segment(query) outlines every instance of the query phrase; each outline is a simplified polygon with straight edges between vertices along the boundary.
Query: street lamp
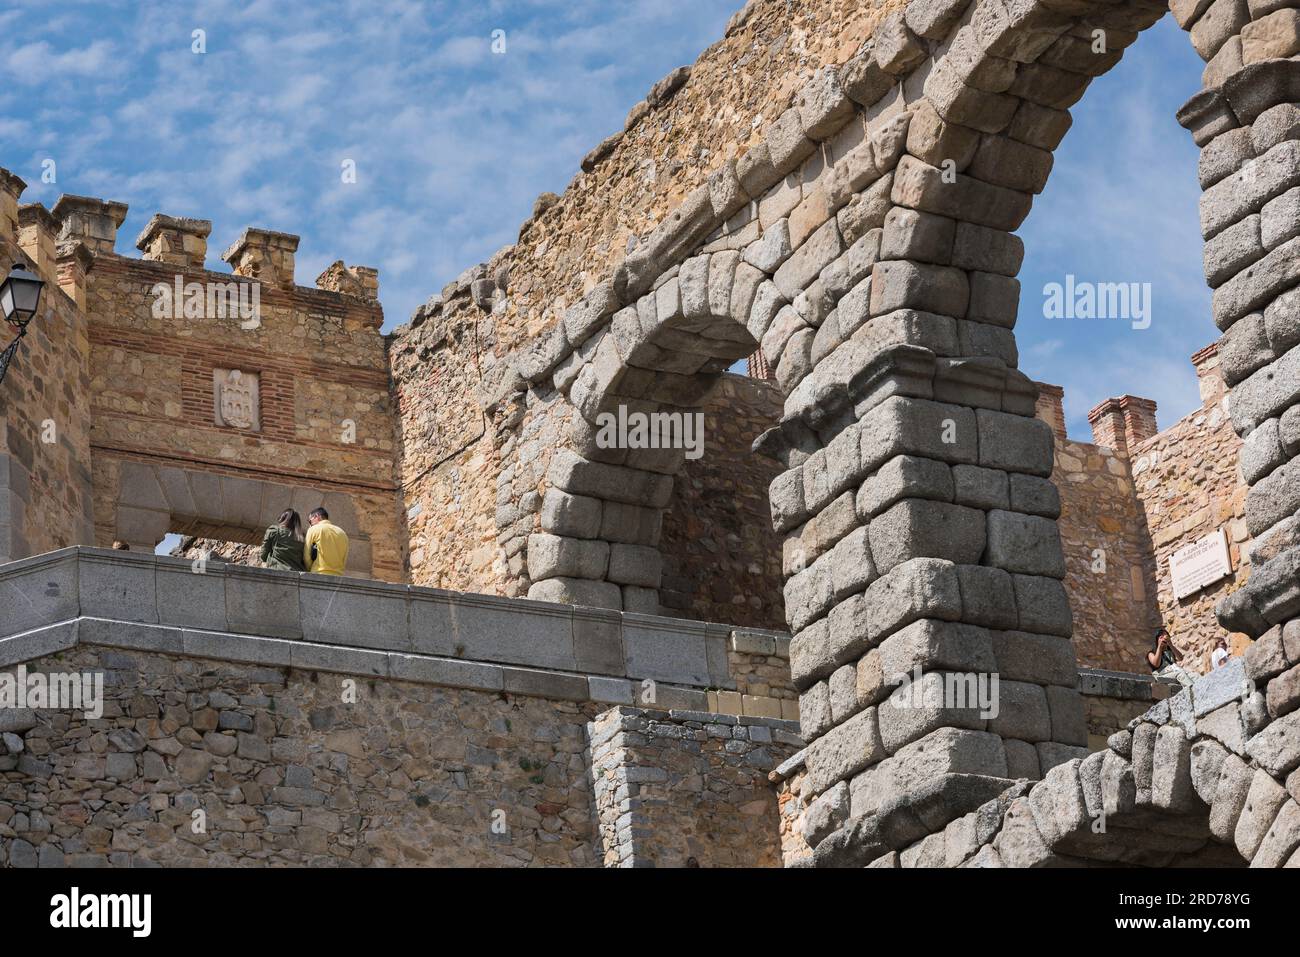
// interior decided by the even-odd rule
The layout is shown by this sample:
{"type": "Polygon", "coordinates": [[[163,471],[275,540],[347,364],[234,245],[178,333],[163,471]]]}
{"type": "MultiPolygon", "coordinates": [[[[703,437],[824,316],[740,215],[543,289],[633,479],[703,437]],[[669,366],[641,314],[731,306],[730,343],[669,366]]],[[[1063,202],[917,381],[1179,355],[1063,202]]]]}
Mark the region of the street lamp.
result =
{"type": "Polygon", "coordinates": [[[28,326],[37,313],[44,282],[25,268],[22,263],[16,263],[9,274],[0,285],[0,308],[3,312],[4,319],[15,332],[15,337],[0,355],[0,382],[2,382],[12,359],[16,352],[21,340],[26,334],[28,326]]]}

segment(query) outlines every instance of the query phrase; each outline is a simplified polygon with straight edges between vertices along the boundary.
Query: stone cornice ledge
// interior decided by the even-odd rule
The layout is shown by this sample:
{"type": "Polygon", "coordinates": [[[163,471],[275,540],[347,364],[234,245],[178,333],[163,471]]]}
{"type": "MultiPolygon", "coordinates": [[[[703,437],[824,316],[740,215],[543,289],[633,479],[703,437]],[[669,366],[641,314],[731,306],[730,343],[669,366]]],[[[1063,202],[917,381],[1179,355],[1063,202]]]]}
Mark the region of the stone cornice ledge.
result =
{"type": "MultiPolygon", "coordinates": [[[[6,668],[85,645],[113,648],[155,654],[209,659],[248,665],[315,671],[542,698],[605,705],[631,705],[641,697],[641,686],[630,679],[355,648],[309,642],[82,617],[0,639],[0,668],[6,668]]],[[[675,717],[706,712],[708,702],[705,690],[657,683],[654,703],[675,717]]],[[[734,718],[747,724],[762,724],[793,736],[799,735],[799,722],[767,718],[734,718]]]]}

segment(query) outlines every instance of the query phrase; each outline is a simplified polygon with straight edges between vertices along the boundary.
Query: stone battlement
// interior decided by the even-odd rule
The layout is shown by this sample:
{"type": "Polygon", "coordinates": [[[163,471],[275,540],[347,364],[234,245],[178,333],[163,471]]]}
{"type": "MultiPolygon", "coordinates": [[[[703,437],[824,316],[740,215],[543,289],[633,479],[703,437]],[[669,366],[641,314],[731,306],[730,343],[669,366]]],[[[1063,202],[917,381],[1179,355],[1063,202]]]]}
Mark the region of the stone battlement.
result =
{"type": "MultiPolygon", "coordinates": [[[[28,184],[11,171],[0,167],[0,234],[19,243],[38,270],[52,279],[54,265],[81,245],[93,256],[119,256],[115,249],[117,234],[129,211],[128,203],[64,193],[49,211],[40,204],[20,204],[20,197],[28,184]]],[[[231,266],[234,276],[257,279],[269,287],[292,291],[301,288],[295,282],[294,259],[300,237],[294,234],[247,226],[220,257],[231,266]]],[[[134,242],[143,260],[171,264],[186,271],[206,269],[206,256],[212,221],[158,213],[154,214],[134,242]]],[[[315,280],[318,290],[378,302],[378,270],[368,266],[344,266],[341,260],[315,280]],[[350,281],[340,282],[334,273],[339,266],[348,274],[350,281]]]]}

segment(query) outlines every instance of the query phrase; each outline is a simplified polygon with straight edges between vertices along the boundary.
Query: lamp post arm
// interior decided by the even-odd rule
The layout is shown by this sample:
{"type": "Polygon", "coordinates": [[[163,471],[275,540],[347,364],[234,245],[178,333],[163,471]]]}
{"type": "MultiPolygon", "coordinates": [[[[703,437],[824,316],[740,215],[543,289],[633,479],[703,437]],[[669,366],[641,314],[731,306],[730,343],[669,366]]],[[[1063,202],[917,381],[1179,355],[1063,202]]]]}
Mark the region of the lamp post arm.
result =
{"type": "Polygon", "coordinates": [[[0,383],[2,383],[12,360],[17,351],[22,339],[26,334],[27,330],[25,326],[19,328],[18,332],[13,339],[0,354],[0,383]]]}

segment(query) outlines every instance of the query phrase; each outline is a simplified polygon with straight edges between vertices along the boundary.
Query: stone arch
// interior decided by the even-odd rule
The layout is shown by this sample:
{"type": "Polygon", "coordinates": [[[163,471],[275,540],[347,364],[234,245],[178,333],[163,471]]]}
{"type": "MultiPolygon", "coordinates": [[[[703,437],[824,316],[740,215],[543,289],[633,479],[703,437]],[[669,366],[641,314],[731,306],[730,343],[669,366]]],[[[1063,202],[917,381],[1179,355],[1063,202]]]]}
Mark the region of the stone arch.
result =
{"type": "Polygon", "coordinates": [[[265,528],[276,521],[283,509],[293,507],[305,518],[309,510],[323,504],[335,522],[350,533],[347,574],[372,577],[371,540],[363,510],[348,492],[326,487],[294,486],[237,475],[123,458],[115,462],[117,474],[111,505],[109,539],[125,543],[133,550],[151,553],[168,533],[174,532],[248,543],[260,543],[265,528]]]}
{"type": "MultiPolygon", "coordinates": [[[[1300,615],[1300,484],[1291,473],[1300,444],[1300,324],[1297,298],[1300,83],[1292,6],[1221,0],[915,0],[885,17],[850,61],[818,71],[754,148],[718,170],[515,365],[524,384],[548,377],[581,410],[574,450],[554,459],[542,505],[544,533],[582,525],[594,540],[600,490],[621,508],[660,508],[674,463],[642,469],[598,461],[587,425],[627,381],[653,392],[655,375],[701,390],[710,374],[697,352],[647,339],[659,318],[640,307],[675,277],[701,309],[728,271],[727,249],[764,272],[743,322],[786,392],[783,422],[755,444],[786,467],[769,489],[774,525],[783,536],[792,679],[799,692],[818,862],[864,861],[928,838],[1007,791],[1012,780],[1077,774],[1087,752],[1053,484],[1051,428],[1034,417],[1035,386],[1018,369],[1014,334],[1023,246],[1015,235],[1050,173],[1053,153],[1071,124],[1068,110],[1146,29],[1171,10],[1207,63],[1204,88],[1178,114],[1199,147],[1206,263],[1234,425],[1246,439],[1247,523],[1259,542],[1252,579],[1217,609],[1224,627],[1258,638],[1300,615]],[[1005,707],[998,717],[973,716],[938,699],[915,709],[892,709],[889,676],[917,670],[928,689],[964,674],[998,673],[1005,707]],[[625,359],[637,349],[664,365],[647,377],[625,359]]],[[[535,552],[528,557],[532,596],[649,610],[652,593],[599,587],[570,588],[565,576],[544,577],[535,552]]],[[[726,298],[728,309],[745,302],[747,283],[726,298]]],[[[1276,784],[1289,759],[1262,769],[1276,784]]]]}
{"type": "Polygon", "coordinates": [[[541,509],[541,531],[528,540],[529,597],[657,613],[661,566],[658,545],[663,516],[672,491],[672,478],[686,460],[686,448],[632,448],[608,442],[608,426],[641,416],[683,429],[728,367],[758,347],[747,326],[750,309],[767,276],[731,250],[694,256],[664,275],[643,296],[613,314],[606,329],[582,347],[591,357],[570,376],[557,374],[556,383],[574,407],[569,429],[573,448],[559,452],[552,461],[541,509]]]}
{"type": "Polygon", "coordinates": [[[925,800],[916,802],[917,815],[863,815],[837,831],[828,820],[817,825],[828,837],[819,843],[816,856],[822,864],[900,867],[997,867],[1078,866],[1093,863],[1135,866],[1300,866],[1300,748],[1296,747],[1297,719],[1293,678],[1282,677],[1295,663],[1295,628],[1289,653],[1284,628],[1262,637],[1248,654],[1156,706],[1110,738],[1105,749],[1053,766],[1039,782],[1019,781],[973,811],[936,828],[927,828],[925,800]]]}
{"type": "MultiPolygon", "coordinates": [[[[817,862],[865,862],[930,839],[930,855],[947,825],[1004,791],[1008,779],[1045,777],[1023,800],[1051,793],[1047,778],[1078,782],[1086,744],[1073,676],[1070,617],[1056,520],[1060,504],[1050,484],[1050,438],[1021,398],[1014,343],[1020,247],[1014,235],[1051,170],[1051,153],[1069,127],[1068,109],[1166,9],[1158,4],[1047,0],[1025,2],[916,0],[881,22],[867,47],[836,74],[850,98],[873,77],[883,103],[910,116],[906,146],[893,177],[871,295],[872,317],[900,311],[912,321],[898,346],[877,340],[868,346],[882,385],[867,393],[850,389],[854,415],[835,419],[813,394],[814,412],[829,428],[788,407],[783,435],[797,434],[800,417],[826,444],[785,442],[789,470],[772,485],[773,518],[782,531],[831,525],[852,542],[858,565],[846,573],[844,554],[787,567],[792,670],[809,747],[804,795],[811,798],[817,862]],[[954,673],[991,673],[1003,677],[1003,714],[988,718],[951,705],[939,687],[954,673]],[[924,706],[899,709],[884,677],[913,669],[923,671],[924,706]],[[952,359],[926,340],[948,322],[960,329],[952,359]],[[938,437],[940,421],[955,425],[949,444],[938,437]]],[[[1246,440],[1247,522],[1265,544],[1253,579],[1217,609],[1223,626],[1258,638],[1300,612],[1299,500],[1290,462],[1300,447],[1294,408],[1300,398],[1296,191],[1300,175],[1295,137],[1300,89],[1299,51],[1273,12],[1224,0],[1172,5],[1207,61],[1206,87],[1178,116],[1202,148],[1202,226],[1236,429],[1246,440]]],[[[1257,720],[1254,738],[1282,751],[1272,762],[1243,763],[1266,793],[1285,796],[1284,778],[1300,761],[1291,720],[1285,733],[1257,720]]],[[[1265,861],[1278,864],[1300,841],[1291,807],[1279,798],[1261,827],[1282,829],[1265,861]]],[[[1025,820],[1026,804],[1000,808],[983,806],[995,827],[1025,820]]],[[[1161,725],[1174,772],[1188,757],[1161,725]]],[[[1039,814],[1032,818],[1038,837],[1061,838],[1039,814]]],[[[1288,690],[1270,715],[1295,707],[1288,690]]],[[[1150,765],[1136,765],[1137,788],[1150,765]]],[[[1259,849],[1238,844],[1246,860],[1259,849]]]]}
{"type": "MultiPolygon", "coordinates": [[[[560,350],[549,340],[519,361],[524,381],[535,382],[551,370],[529,368],[544,353],[566,352],[550,379],[574,409],[569,448],[554,457],[540,504],[540,532],[529,537],[526,555],[530,597],[657,613],[661,560],[656,550],[664,510],[685,457],[680,449],[638,450],[601,448],[597,435],[600,417],[625,412],[689,414],[703,403],[726,368],[759,348],[772,359],[782,389],[805,417],[819,423],[830,405],[846,396],[861,377],[858,329],[899,344],[905,342],[905,319],[869,320],[870,274],[880,255],[879,219],[905,139],[908,117],[904,114],[866,126],[838,163],[828,165],[826,216],[812,230],[787,215],[760,231],[759,203],[813,152],[787,143],[771,149],[766,143],[723,169],[682,205],[640,249],[666,249],[656,276],[635,252],[614,278],[598,287],[565,315],[560,350]],[[854,201],[853,230],[843,236],[832,213],[854,201]],[[699,253],[676,263],[683,232],[698,239],[699,253]],[[793,338],[802,348],[785,349],[793,338]]],[[[946,354],[957,353],[956,327],[946,340],[933,342],[946,354]]],[[[826,129],[842,129],[851,114],[840,110],[826,129]]],[[[771,435],[763,443],[770,455],[781,444],[771,435]]],[[[792,126],[778,134],[789,141],[792,126]]]]}

